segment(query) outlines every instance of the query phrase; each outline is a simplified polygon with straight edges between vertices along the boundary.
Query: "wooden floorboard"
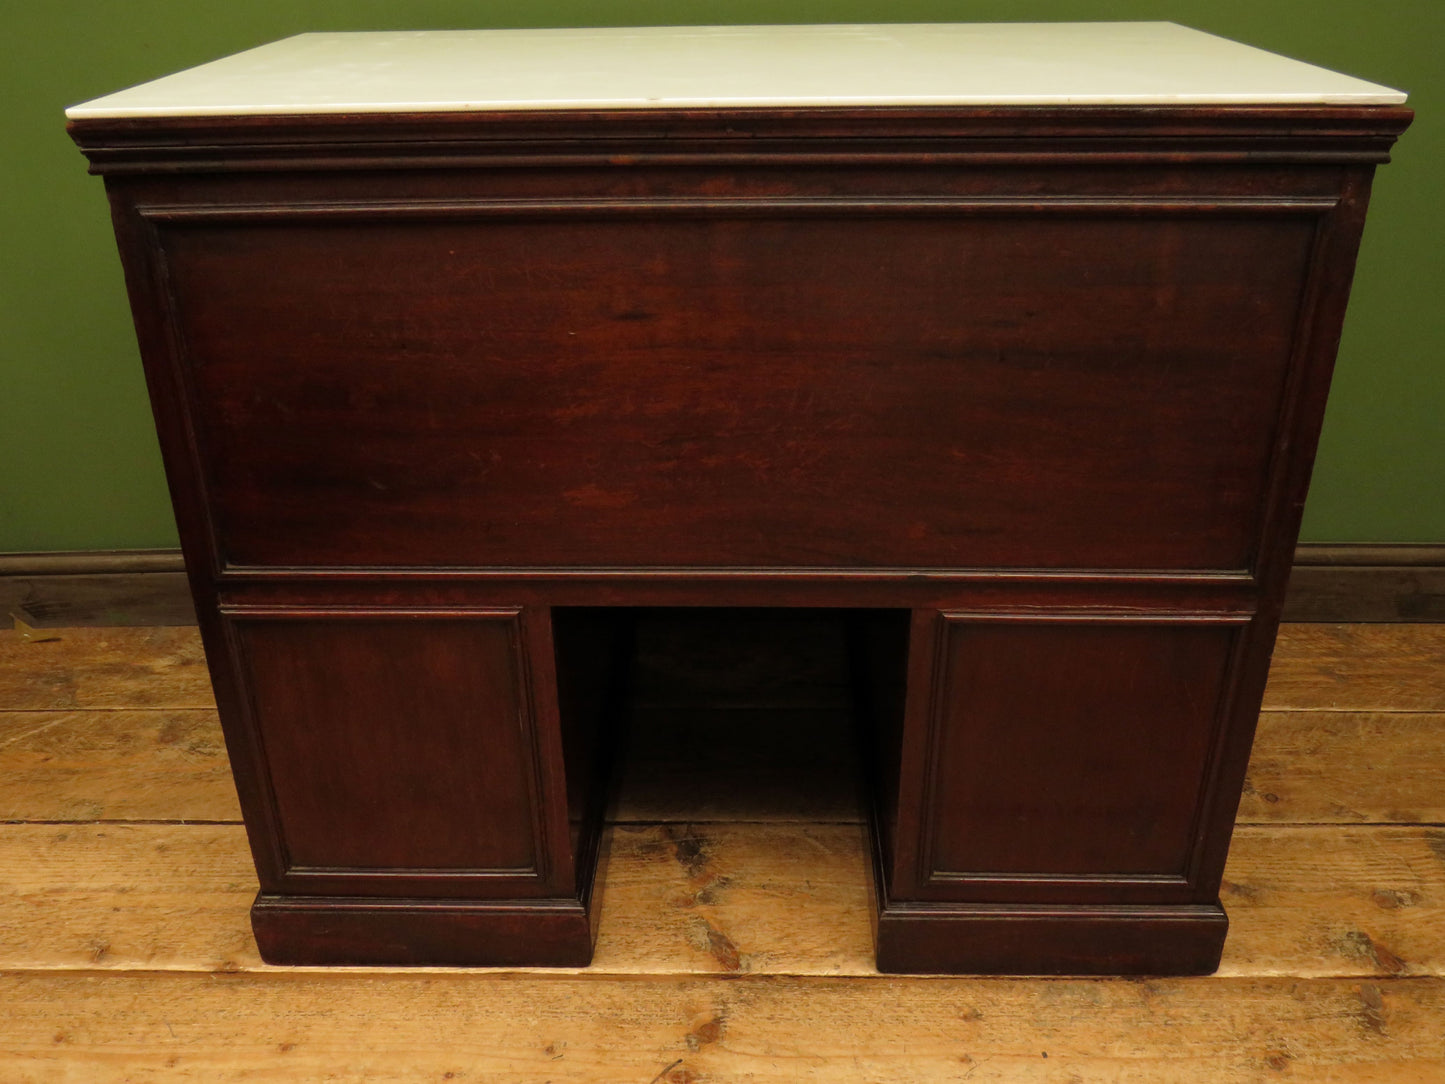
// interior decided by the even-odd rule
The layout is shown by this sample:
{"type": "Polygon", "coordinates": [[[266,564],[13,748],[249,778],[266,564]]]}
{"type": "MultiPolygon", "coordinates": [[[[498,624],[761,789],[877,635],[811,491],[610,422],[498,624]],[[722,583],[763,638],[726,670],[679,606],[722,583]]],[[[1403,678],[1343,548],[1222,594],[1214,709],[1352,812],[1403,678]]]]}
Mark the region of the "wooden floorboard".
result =
{"type": "MultiPolygon", "coordinates": [[[[241,821],[215,708],[165,708],[139,711],[0,711],[0,821],[241,821]]],[[[1243,824],[1445,824],[1445,714],[1396,711],[1267,711],[1261,715],[1238,819],[1243,824]]],[[[768,734],[769,743],[720,739],[741,713],[693,713],[675,731],[687,756],[652,745],[628,761],[613,809],[613,820],[632,822],[683,821],[857,821],[862,819],[846,741],[837,741],[838,715],[829,710],[757,714],[746,727],[750,734],[768,734]],[[810,742],[828,744],[828,755],[803,762],[774,755],[810,742]]]]}
{"type": "Polygon", "coordinates": [[[1265,710],[1445,711],[1445,624],[1295,624],[1282,626],[1275,649],[1264,704],[1265,710]]]}
{"type": "Polygon", "coordinates": [[[195,629],[65,629],[0,631],[0,822],[0,907],[0,1082],[427,1080],[713,1084],[751,1081],[1344,1082],[1445,1082],[1445,630],[1438,626],[1294,626],[1283,628],[1222,893],[1232,924],[1220,973],[1206,978],[1163,981],[895,978],[873,970],[862,831],[834,673],[819,655],[800,687],[775,660],[720,690],[715,711],[694,711],[683,692],[709,653],[670,657],[659,640],[641,662],[651,695],[634,719],[634,747],[614,811],[595,965],[571,971],[269,969],[257,959],[246,912],[256,886],[195,629]],[[830,740],[832,755],[808,754],[830,740]]]}
{"type": "Polygon", "coordinates": [[[1445,824],[1445,712],[1265,711],[1260,718],[1238,817],[1240,823],[1368,823],[1445,824]]]}
{"type": "MultiPolygon", "coordinates": [[[[613,827],[594,971],[612,974],[711,974],[874,975],[864,836],[858,825],[714,824],[613,827]]],[[[0,926],[9,934],[0,944],[0,969],[257,970],[261,965],[250,935],[247,909],[257,888],[242,828],[232,825],[0,825],[0,926]]],[[[1239,977],[1445,976],[1445,829],[1245,826],[1237,830],[1222,896],[1232,922],[1220,974],[1239,977]]]]}
{"type": "Polygon", "coordinates": [[[8,825],[0,826],[0,939],[0,970],[64,968],[173,968],[221,970],[257,967],[259,960],[249,926],[248,908],[258,889],[243,829],[240,825],[8,825]]]}
{"type": "MultiPolygon", "coordinates": [[[[169,709],[0,712],[0,821],[241,820],[215,709],[169,709]]],[[[627,762],[611,818],[626,822],[711,821],[861,821],[850,741],[837,735],[847,722],[831,710],[651,712],[627,762]],[[808,745],[827,750],[821,756],[806,756],[808,745]],[[669,743],[660,741],[666,723],[669,743]]],[[[1445,712],[1268,711],[1261,716],[1239,816],[1240,823],[1445,823],[1445,712]]]]}
{"type": "Polygon", "coordinates": [[[1231,922],[1220,973],[1234,975],[1445,975],[1445,828],[1345,827],[1333,826],[1240,826],[1236,830],[1220,896],[1231,922]]]}
{"type": "MultiPolygon", "coordinates": [[[[72,710],[78,708],[201,708],[214,706],[198,634],[194,628],[0,629],[0,710],[72,710]]],[[[1445,624],[1324,625],[1298,624],[1281,627],[1264,704],[1266,710],[1445,711],[1445,624]]],[[[784,704],[780,698],[794,691],[781,689],[766,706],[817,707],[816,701],[784,704]]]]}
{"type": "Polygon", "coordinates": [[[48,711],[84,709],[213,708],[215,704],[198,632],[195,628],[131,627],[0,630],[0,709],[48,711]]]}
{"type": "Polygon", "coordinates": [[[100,821],[105,820],[240,821],[240,810],[215,709],[167,708],[169,709],[0,712],[0,821],[100,821]]]}
{"type": "MultiPolygon", "coordinates": [[[[0,630],[0,709],[65,710],[80,708],[210,707],[213,703],[198,634],[194,628],[112,628],[0,630]]],[[[1445,624],[1323,625],[1283,625],[1276,649],[1265,704],[1266,710],[1445,711],[1445,624]]],[[[770,706],[816,707],[815,703],[779,704],[770,706]]]]}
{"type": "Polygon", "coordinates": [[[334,974],[261,975],[0,975],[0,1002],[8,1005],[5,1037],[0,1040],[0,1078],[19,1084],[77,1079],[98,1084],[135,1080],[300,1082],[320,1080],[578,1082],[917,1084],[921,1081],[1130,1082],[1309,1081],[1432,1082],[1445,1055],[1445,982],[1257,979],[1130,981],[752,977],[739,979],[334,974]]]}
{"type": "MultiPolygon", "coordinates": [[[[617,826],[609,835],[609,853],[594,971],[617,974],[874,974],[861,825],[617,826]]],[[[250,932],[248,908],[257,888],[242,827],[235,825],[0,825],[0,920],[0,970],[84,969],[233,971],[262,969],[250,932]]]]}

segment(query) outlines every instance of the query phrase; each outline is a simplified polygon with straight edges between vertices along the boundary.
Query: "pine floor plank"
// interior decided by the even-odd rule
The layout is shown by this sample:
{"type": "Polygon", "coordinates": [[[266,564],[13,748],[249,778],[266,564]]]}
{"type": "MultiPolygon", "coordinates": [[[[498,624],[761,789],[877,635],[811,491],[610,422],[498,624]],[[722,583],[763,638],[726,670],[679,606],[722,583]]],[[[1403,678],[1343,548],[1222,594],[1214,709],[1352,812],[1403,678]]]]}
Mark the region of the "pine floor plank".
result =
{"type": "MultiPolygon", "coordinates": [[[[0,1082],[405,1080],[596,1081],[668,1084],[756,1081],[1198,1081],[1445,1082],[1445,843],[1441,729],[1445,724],[1445,627],[1296,625],[1283,628],[1240,821],[1227,872],[1224,896],[1232,927],[1219,976],[1162,981],[894,978],[873,971],[861,826],[799,821],[848,817],[844,760],[823,764],[816,796],[800,799],[766,785],[748,799],[754,824],[685,824],[689,794],[719,817],[738,816],[737,800],[693,771],[735,719],[723,713],[636,764],[618,807],[624,818],[679,822],[612,827],[597,958],[589,971],[333,971],[268,969],[257,960],[246,914],[256,883],[240,824],[4,824],[0,837],[0,1082]]],[[[0,820],[231,820],[237,814],[196,631],[110,628],[0,634],[0,820]]],[[[777,692],[764,706],[826,730],[840,717],[777,692]]],[[[796,766],[809,741],[801,730],[775,735],[772,760],[796,766]]],[[[661,698],[652,711],[688,709],[661,698]]],[[[733,776],[753,772],[742,753],[733,776]]]]}
{"type": "Polygon", "coordinates": [[[61,821],[135,820],[240,821],[241,814],[215,709],[162,709],[158,710],[21,711],[0,714],[0,820],[61,821]]]}
{"type": "MultiPolygon", "coordinates": [[[[214,706],[198,634],[194,628],[136,628],[117,627],[44,630],[0,630],[0,709],[63,710],[87,707],[134,708],[214,706]]],[[[1362,625],[1287,624],[1281,627],[1264,707],[1274,710],[1445,711],[1445,623],[1362,625]]]]}
{"type": "Polygon", "coordinates": [[[725,824],[617,826],[611,830],[594,969],[637,973],[875,975],[863,825],[725,824]]]}
{"type": "MultiPolygon", "coordinates": [[[[240,820],[240,813],[214,709],[164,709],[151,711],[0,712],[0,820],[240,820]]],[[[612,819],[630,822],[733,820],[778,821],[859,821],[855,764],[836,732],[841,722],[837,712],[673,712],[657,713],[627,760],[612,819]],[[804,762],[801,751],[811,743],[833,749],[830,754],[804,762]],[[663,721],[673,727],[665,744],[660,729],[663,721]]],[[[1241,823],[1445,823],[1445,712],[1263,712],[1238,817],[1241,823]]]]}
{"type": "Polygon", "coordinates": [[[237,825],[0,825],[0,970],[35,968],[174,968],[222,971],[261,966],[249,925],[249,906],[258,888],[243,828],[237,825]]]}
{"type": "Polygon", "coordinates": [[[1303,624],[1282,624],[1275,649],[1263,708],[1269,710],[1445,711],[1445,624],[1303,624]]]}
{"type": "Polygon", "coordinates": [[[91,708],[214,708],[214,700],[198,632],[194,627],[114,627],[33,630],[20,628],[0,630],[0,710],[57,711],[91,708]]]}
{"type": "Polygon", "coordinates": [[[1438,1081],[1445,1066],[1445,981],[1225,980],[1212,981],[752,978],[734,980],[445,975],[273,973],[264,975],[0,975],[7,1020],[0,1046],[0,1078],[18,1084],[82,1080],[96,1084],[162,1078],[171,1081],[506,1081],[512,1084],[584,1082],[915,1084],[920,1081],[1161,1082],[1292,1080],[1381,1084],[1438,1081]]]}
{"type": "MultiPolygon", "coordinates": [[[[199,639],[195,628],[137,628],[117,627],[44,630],[0,630],[0,709],[63,710],[88,707],[137,708],[214,706],[199,639]]],[[[1293,625],[1282,626],[1264,706],[1276,710],[1445,711],[1445,624],[1293,625]]]]}
{"type": "MultiPolygon", "coordinates": [[[[696,828],[669,826],[619,827],[611,831],[595,970],[613,973],[735,973],[874,974],[861,825],[719,825],[696,828]]],[[[242,827],[234,825],[3,825],[0,833],[0,970],[70,968],[233,970],[262,968],[250,933],[248,909],[257,887],[242,827]]]]}
{"type": "Polygon", "coordinates": [[[1220,973],[1227,975],[1445,975],[1445,829],[1379,827],[1258,827],[1237,828],[1220,896],[1231,922],[1220,973]]]}
{"type": "MultiPolygon", "coordinates": [[[[62,630],[48,634],[0,631],[0,765],[19,786],[7,788],[2,819],[80,819],[94,809],[96,819],[225,819],[235,816],[234,794],[226,781],[219,731],[200,718],[183,723],[173,711],[210,708],[211,699],[198,639],[193,629],[116,629],[62,630]],[[71,710],[80,704],[109,710],[163,705],[171,715],[108,720],[102,715],[25,719],[2,709],[71,710]],[[146,766],[138,750],[152,740],[161,753],[168,739],[182,734],[191,776],[173,756],[162,778],[146,766]],[[66,749],[89,747],[96,753],[92,769],[66,766],[66,749]]],[[[1440,626],[1349,626],[1285,625],[1271,684],[1271,701],[1302,708],[1309,701],[1377,703],[1391,710],[1330,713],[1316,708],[1305,722],[1277,710],[1264,713],[1240,818],[1245,822],[1338,821],[1440,822],[1445,801],[1445,716],[1433,711],[1415,718],[1395,713],[1401,707],[1432,703],[1445,678],[1440,626]]],[[[757,808],[740,811],[727,805],[745,790],[723,786],[712,809],[679,746],[650,755],[644,742],[615,816],[627,821],[740,816],[761,819],[846,819],[855,815],[842,788],[750,788],[757,808]],[[670,810],[680,794],[704,799],[703,808],[670,810]]],[[[838,730],[840,716],[825,711],[784,713],[829,732],[838,730]]],[[[809,770],[819,782],[843,779],[852,768],[842,760],[809,770]]],[[[718,743],[704,725],[690,728],[696,751],[715,753],[718,743]]],[[[772,774],[783,780],[800,759],[784,747],[772,774]]],[[[730,726],[748,713],[713,712],[730,726]]],[[[732,748],[746,751],[752,742],[734,742],[732,748]]]]}
{"type": "Polygon", "coordinates": [[[1360,823],[1379,822],[1445,824],[1445,712],[1272,711],[1261,714],[1238,818],[1241,823],[1360,823]]]}
{"type": "MultiPolygon", "coordinates": [[[[719,824],[616,827],[611,830],[594,971],[611,974],[777,974],[874,975],[863,831],[857,825],[719,824]]],[[[256,890],[243,830],[235,825],[0,825],[0,969],[111,969],[253,970],[259,967],[246,911],[256,890]]],[[[1238,829],[1222,895],[1232,921],[1222,973],[1234,976],[1445,976],[1445,830],[1416,828],[1256,827],[1238,829]]]]}

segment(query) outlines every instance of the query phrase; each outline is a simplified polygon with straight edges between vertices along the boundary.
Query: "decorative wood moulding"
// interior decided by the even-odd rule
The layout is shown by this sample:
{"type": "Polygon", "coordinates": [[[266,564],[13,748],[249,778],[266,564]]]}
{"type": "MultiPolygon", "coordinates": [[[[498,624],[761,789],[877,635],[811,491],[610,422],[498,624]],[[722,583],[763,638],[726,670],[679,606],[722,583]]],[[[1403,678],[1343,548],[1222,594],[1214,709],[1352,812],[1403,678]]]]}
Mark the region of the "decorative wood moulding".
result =
{"type": "MultiPolygon", "coordinates": [[[[117,550],[0,554],[0,600],[9,615],[33,627],[109,625],[183,625],[196,623],[184,575],[184,564],[179,550],[117,550]]],[[[1445,545],[1302,543],[1297,549],[1284,606],[1284,620],[1327,622],[1445,621],[1445,545]]],[[[589,597],[606,593],[608,581],[636,574],[625,571],[561,570],[552,573],[490,572],[458,573],[483,578],[506,576],[517,580],[544,579],[553,584],[571,582],[589,597]]],[[[911,571],[893,573],[849,574],[846,578],[875,580],[879,597],[898,588],[889,581],[917,581],[957,575],[911,571]]],[[[668,580],[724,581],[752,575],[716,569],[669,572],[668,580]]],[[[988,573],[969,581],[975,583],[986,579],[997,587],[1031,578],[1031,573],[988,573]]],[[[1098,583],[1099,576],[1087,573],[1056,573],[1052,582],[1098,583]]],[[[659,582],[656,605],[668,605],[675,590],[659,582]]],[[[809,605],[807,587],[794,584],[796,606],[809,605]]],[[[764,601],[766,585],[757,585],[758,601],[764,601]]],[[[816,573],[817,579],[828,580],[842,574],[816,573]]],[[[1247,577],[1229,577],[1243,584],[1247,577]]]]}
{"type": "Polygon", "coordinates": [[[923,216],[927,217],[1056,215],[1073,216],[1221,216],[1297,214],[1319,216],[1335,208],[1340,201],[1333,196],[1223,197],[1202,200],[1173,197],[1022,199],[906,196],[895,199],[834,197],[751,198],[724,200],[700,198],[640,198],[636,199],[341,201],[218,204],[198,207],[141,204],[136,210],[142,219],[157,224],[205,225],[238,222],[275,222],[494,219],[521,221],[554,218],[692,217],[708,219],[740,217],[923,216]]]}
{"type": "Polygon", "coordinates": [[[444,114],[166,118],[72,120],[69,129],[98,174],[208,172],[223,170],[357,170],[398,165],[457,168],[678,167],[705,163],[726,166],[941,166],[1060,165],[1074,162],[1119,165],[1173,162],[1276,164],[1386,163],[1390,149],[1413,115],[1406,107],[1378,106],[1362,112],[1326,106],[1238,107],[958,108],[624,111],[444,114]]]}

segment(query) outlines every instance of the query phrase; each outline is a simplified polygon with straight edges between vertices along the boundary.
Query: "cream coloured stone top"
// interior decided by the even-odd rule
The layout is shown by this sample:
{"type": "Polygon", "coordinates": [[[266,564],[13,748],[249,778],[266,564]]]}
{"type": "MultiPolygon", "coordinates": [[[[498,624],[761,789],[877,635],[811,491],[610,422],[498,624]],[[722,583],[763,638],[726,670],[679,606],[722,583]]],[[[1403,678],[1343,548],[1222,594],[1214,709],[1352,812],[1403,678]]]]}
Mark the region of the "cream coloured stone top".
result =
{"type": "Polygon", "coordinates": [[[1242,104],[1392,104],[1406,101],[1405,93],[1170,23],[1116,22],[664,27],[320,33],[291,37],[72,107],[70,118],[551,109],[979,105],[1242,104]]]}

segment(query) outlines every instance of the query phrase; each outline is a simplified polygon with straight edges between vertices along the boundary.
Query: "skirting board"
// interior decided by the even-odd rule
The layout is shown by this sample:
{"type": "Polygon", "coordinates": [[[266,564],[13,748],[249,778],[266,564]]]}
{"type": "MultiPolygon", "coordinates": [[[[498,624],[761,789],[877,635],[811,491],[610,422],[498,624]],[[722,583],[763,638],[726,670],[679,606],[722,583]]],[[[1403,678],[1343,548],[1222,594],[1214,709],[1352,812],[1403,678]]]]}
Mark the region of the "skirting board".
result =
{"type": "MultiPolygon", "coordinates": [[[[0,554],[0,607],[12,618],[34,628],[106,625],[187,625],[195,622],[179,550],[149,550],[0,554]]],[[[1290,622],[1378,622],[1445,621],[1445,545],[1378,544],[1305,544],[1298,546],[1283,617],[1290,622]]]]}
{"type": "Polygon", "coordinates": [[[1421,545],[1399,544],[1301,544],[1297,548],[1283,614],[1285,621],[1312,622],[1445,622],[1445,544],[1421,545]]]}
{"type": "Polygon", "coordinates": [[[0,554],[0,606],[10,618],[33,628],[127,625],[171,626],[196,624],[180,550],[124,550],[0,554]]]}

